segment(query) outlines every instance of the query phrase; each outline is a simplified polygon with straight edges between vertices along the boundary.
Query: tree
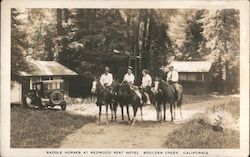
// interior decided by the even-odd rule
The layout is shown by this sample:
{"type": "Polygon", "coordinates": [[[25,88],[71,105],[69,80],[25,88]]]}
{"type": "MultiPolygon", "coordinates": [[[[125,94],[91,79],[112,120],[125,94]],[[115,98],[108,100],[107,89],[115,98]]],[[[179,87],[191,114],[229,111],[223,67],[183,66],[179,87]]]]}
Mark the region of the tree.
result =
{"type": "Polygon", "coordinates": [[[202,31],[202,23],[199,22],[200,19],[203,14],[204,10],[192,10],[191,16],[187,21],[187,25],[185,30],[186,34],[186,37],[182,50],[186,54],[183,56],[183,60],[202,60],[202,56],[200,54],[198,50],[200,49],[200,45],[203,40],[202,31]]]}
{"type": "Polygon", "coordinates": [[[25,40],[26,36],[24,29],[23,31],[22,23],[20,18],[22,14],[20,11],[21,10],[16,9],[12,8],[14,9],[11,9],[11,80],[19,81],[19,80],[17,76],[19,75],[19,72],[24,70],[27,68],[27,64],[25,60],[25,53],[28,47],[27,42],[27,40],[25,40]]]}
{"type": "Polygon", "coordinates": [[[222,10],[206,10],[202,16],[202,18],[200,21],[202,24],[203,29],[202,34],[204,38],[203,42],[200,46],[200,53],[207,59],[213,62],[216,67],[214,71],[213,76],[220,86],[219,91],[221,92],[225,91],[226,92],[230,92],[233,88],[238,87],[238,82],[235,82],[235,80],[238,80],[239,74],[239,32],[239,11],[234,9],[224,9],[222,10]]]}
{"type": "Polygon", "coordinates": [[[54,38],[55,38],[57,34],[56,21],[56,10],[54,9],[47,9],[33,8],[31,9],[25,9],[24,14],[26,15],[24,19],[23,18],[24,24],[23,28],[24,27],[26,34],[27,34],[26,39],[28,42],[29,48],[32,49],[32,54],[28,54],[33,58],[39,60],[53,60],[54,51],[53,50],[55,43],[54,38]]]}
{"type": "Polygon", "coordinates": [[[197,36],[199,36],[199,27],[196,22],[197,18],[197,11],[195,10],[190,10],[184,9],[186,10],[177,10],[173,16],[167,21],[168,25],[168,27],[167,31],[170,37],[171,43],[173,50],[172,55],[173,57],[169,60],[192,60],[192,54],[195,54],[195,51],[197,51],[199,47],[198,48],[197,43],[201,39],[197,36]],[[199,40],[197,41],[194,40],[199,40]]]}

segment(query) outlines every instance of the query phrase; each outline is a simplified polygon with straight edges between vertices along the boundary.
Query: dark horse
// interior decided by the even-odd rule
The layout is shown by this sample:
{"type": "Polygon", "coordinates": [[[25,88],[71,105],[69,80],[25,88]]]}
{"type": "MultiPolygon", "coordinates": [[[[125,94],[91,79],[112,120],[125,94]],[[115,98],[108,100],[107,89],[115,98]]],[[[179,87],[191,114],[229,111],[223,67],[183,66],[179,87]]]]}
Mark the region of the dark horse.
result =
{"type": "MultiPolygon", "coordinates": [[[[99,80],[95,80],[92,84],[91,93],[95,94],[97,98],[96,105],[99,106],[99,115],[98,122],[102,121],[101,120],[101,113],[103,104],[105,107],[106,105],[106,122],[108,125],[108,111],[110,105],[111,112],[111,116],[113,121],[113,112],[115,107],[114,106],[115,101],[114,100],[114,84],[115,82],[112,83],[111,87],[106,87],[102,86],[99,80]]],[[[116,119],[116,115],[115,113],[115,117],[116,119]]]]}
{"type": "Polygon", "coordinates": [[[175,112],[176,104],[180,109],[180,114],[182,118],[182,113],[181,108],[183,96],[183,87],[179,84],[176,85],[176,91],[173,85],[171,85],[165,81],[163,80],[158,80],[160,81],[155,81],[155,85],[154,90],[156,97],[156,102],[155,104],[157,112],[157,120],[162,120],[162,107],[160,106],[163,106],[163,119],[165,122],[166,118],[166,103],[169,103],[170,105],[171,120],[172,122],[175,117],[175,112]],[[174,116],[173,113],[173,108],[174,110],[174,116]]]}
{"type": "Polygon", "coordinates": [[[134,114],[133,115],[132,122],[132,126],[135,122],[135,118],[137,113],[138,108],[140,108],[141,110],[141,118],[142,120],[142,108],[143,104],[140,103],[140,99],[139,97],[134,90],[133,91],[127,82],[123,82],[118,88],[117,95],[117,100],[120,105],[122,114],[122,120],[124,120],[123,111],[123,107],[126,106],[128,118],[129,123],[130,122],[129,107],[129,105],[132,105],[134,114]]]}

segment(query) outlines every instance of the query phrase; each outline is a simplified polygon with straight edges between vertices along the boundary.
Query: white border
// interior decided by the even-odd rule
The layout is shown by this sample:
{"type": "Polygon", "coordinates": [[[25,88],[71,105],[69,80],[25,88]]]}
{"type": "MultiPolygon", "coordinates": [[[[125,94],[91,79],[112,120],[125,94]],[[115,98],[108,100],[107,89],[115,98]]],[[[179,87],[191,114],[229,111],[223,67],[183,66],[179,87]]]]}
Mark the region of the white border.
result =
{"type": "MultiPolygon", "coordinates": [[[[240,149],[202,149],[203,150],[209,152],[209,154],[203,156],[247,156],[249,153],[249,2],[247,1],[168,1],[158,0],[154,1],[144,0],[129,0],[121,1],[109,0],[105,1],[97,0],[80,1],[72,0],[62,0],[64,1],[56,0],[51,1],[45,0],[26,0],[18,1],[6,0],[2,2],[1,11],[1,17],[2,21],[1,30],[1,156],[23,156],[27,157],[32,156],[68,156],[66,155],[50,155],[46,154],[46,150],[55,150],[59,151],[72,150],[83,150],[81,149],[14,149],[10,148],[10,74],[10,8],[166,8],[168,9],[172,8],[179,9],[183,8],[196,9],[213,9],[232,8],[240,10],[240,87],[240,149]]],[[[177,151],[181,154],[173,156],[185,156],[180,152],[186,151],[192,152],[195,151],[202,151],[199,149],[167,149],[170,151],[177,151]]],[[[141,153],[144,149],[132,149],[141,153]]],[[[156,149],[157,150],[166,150],[166,149],[156,149]]],[[[198,157],[203,155],[194,155],[198,157]]],[[[193,155],[185,155],[189,157],[193,155]]]]}

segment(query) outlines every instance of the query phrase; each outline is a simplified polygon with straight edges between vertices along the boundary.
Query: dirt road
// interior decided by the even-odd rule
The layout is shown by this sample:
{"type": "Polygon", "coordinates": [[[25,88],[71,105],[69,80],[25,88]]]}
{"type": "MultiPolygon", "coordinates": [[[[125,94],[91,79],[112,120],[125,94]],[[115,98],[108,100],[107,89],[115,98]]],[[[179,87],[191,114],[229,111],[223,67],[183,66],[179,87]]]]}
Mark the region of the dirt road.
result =
{"type": "MultiPolygon", "coordinates": [[[[216,97],[217,96],[202,97],[195,97],[189,96],[184,99],[183,106],[183,115],[184,119],[180,119],[179,112],[176,112],[177,118],[174,122],[170,122],[170,118],[169,109],[167,109],[167,122],[156,122],[156,114],[155,110],[153,106],[147,106],[143,108],[143,121],[141,121],[140,112],[138,112],[136,124],[135,126],[128,125],[127,121],[121,121],[120,113],[120,109],[118,109],[118,122],[112,122],[107,126],[105,122],[105,116],[102,117],[102,123],[99,124],[95,123],[90,123],[77,130],[72,134],[68,135],[61,143],[61,148],[163,148],[166,141],[167,135],[179,127],[185,122],[195,117],[199,113],[205,113],[207,107],[211,106],[211,105],[227,103],[233,99],[239,99],[234,96],[216,97]]],[[[92,115],[97,116],[98,112],[98,108],[92,103],[88,102],[84,102],[82,105],[75,104],[68,107],[67,111],[73,114],[92,115]]],[[[130,113],[132,113],[132,109],[130,109],[130,113]]]]}

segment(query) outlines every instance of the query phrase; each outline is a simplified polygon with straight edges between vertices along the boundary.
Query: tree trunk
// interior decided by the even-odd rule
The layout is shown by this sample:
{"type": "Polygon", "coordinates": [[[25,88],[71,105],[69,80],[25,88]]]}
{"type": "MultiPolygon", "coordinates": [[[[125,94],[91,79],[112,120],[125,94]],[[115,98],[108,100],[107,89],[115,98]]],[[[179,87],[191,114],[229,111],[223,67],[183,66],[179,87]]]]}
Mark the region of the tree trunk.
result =
{"type": "Polygon", "coordinates": [[[221,54],[219,54],[218,63],[219,72],[218,81],[218,89],[219,93],[223,93],[223,85],[224,87],[223,82],[223,74],[222,70],[223,66],[222,68],[222,63],[221,54]]]}
{"type": "Polygon", "coordinates": [[[58,36],[64,35],[63,34],[62,20],[62,9],[57,9],[57,32],[58,36]]]}

